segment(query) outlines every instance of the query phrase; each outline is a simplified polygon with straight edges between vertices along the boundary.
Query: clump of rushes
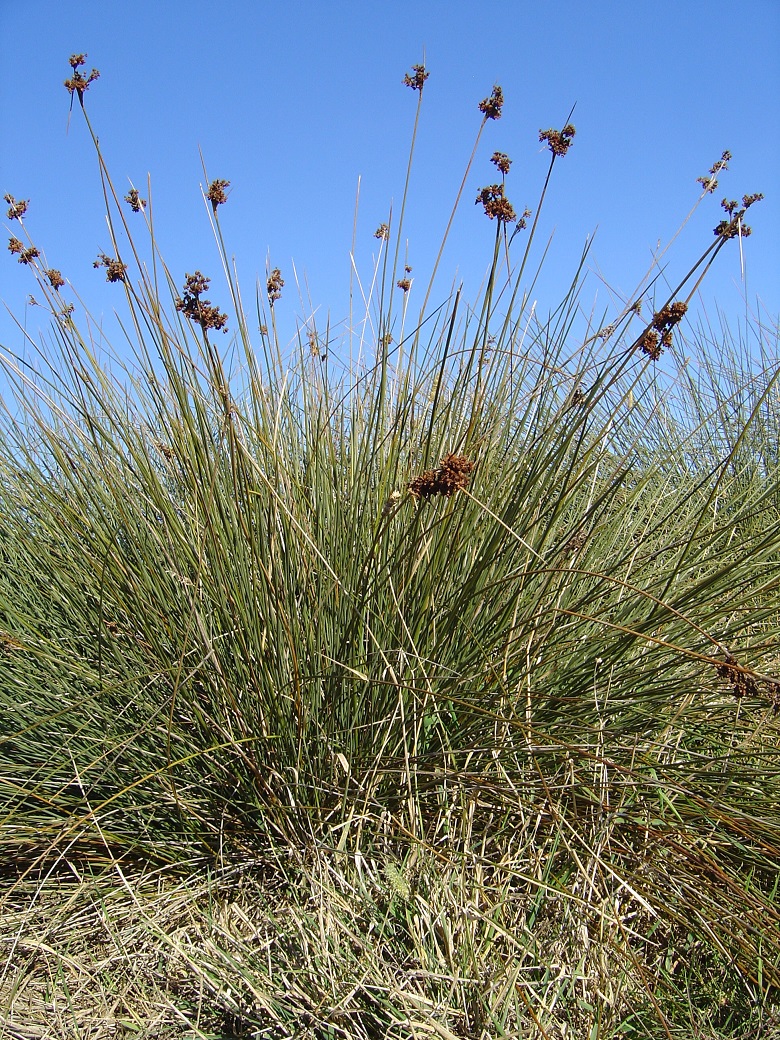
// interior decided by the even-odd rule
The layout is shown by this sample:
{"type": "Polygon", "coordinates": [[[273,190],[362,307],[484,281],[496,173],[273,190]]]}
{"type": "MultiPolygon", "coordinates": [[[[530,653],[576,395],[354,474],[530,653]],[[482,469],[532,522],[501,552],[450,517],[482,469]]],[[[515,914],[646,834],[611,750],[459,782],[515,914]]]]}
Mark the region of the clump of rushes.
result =
{"type": "Polygon", "coordinates": [[[764,198],[763,193],[745,194],[742,199],[742,207],[737,200],[728,200],[724,198],[721,202],[721,206],[727,214],[728,218],[721,221],[714,230],[714,234],[724,240],[732,239],[738,236],[747,237],[752,234],[752,229],[742,223],[742,219],[750,206],[764,198]]]}
{"type": "Polygon", "coordinates": [[[29,200],[16,200],[11,194],[5,194],[4,199],[9,205],[7,212],[8,219],[13,220],[20,220],[25,214],[29,204],[29,200]]]}
{"type": "Polygon", "coordinates": [[[207,192],[207,199],[211,202],[214,213],[219,205],[225,204],[227,200],[227,196],[225,189],[230,186],[230,180],[216,179],[211,183],[207,192]]]}
{"type": "Polygon", "coordinates": [[[540,143],[546,141],[552,154],[556,157],[566,156],[576,133],[575,127],[568,122],[560,131],[552,129],[538,131],[540,143]]]}
{"type": "Polygon", "coordinates": [[[282,293],[281,291],[284,285],[284,280],[281,276],[281,272],[279,268],[274,268],[271,272],[267,279],[267,292],[269,303],[272,305],[281,298],[282,293]]]}
{"type": "Polygon", "coordinates": [[[106,272],[106,281],[114,283],[120,281],[125,281],[127,268],[127,265],[116,259],[109,257],[105,254],[101,253],[98,258],[93,263],[93,268],[105,268],[106,272]]]}
{"type": "Polygon", "coordinates": [[[484,99],[478,104],[478,108],[483,114],[486,119],[497,120],[501,117],[504,100],[503,90],[499,85],[495,85],[490,96],[484,99]]]}
{"type": "Polygon", "coordinates": [[[412,66],[412,74],[408,73],[404,75],[403,84],[411,88],[412,90],[422,92],[424,85],[430,74],[422,64],[417,64],[412,66]]]}
{"type": "Polygon", "coordinates": [[[210,329],[227,332],[227,315],[221,312],[206,299],[201,299],[202,294],[208,290],[210,280],[197,270],[193,275],[186,275],[183,297],[175,299],[175,308],[192,321],[200,325],[204,332],[210,329]]]}
{"type": "Polygon", "coordinates": [[[69,91],[72,97],[76,94],[83,107],[83,95],[88,89],[91,83],[95,81],[100,75],[99,71],[94,67],[86,78],[79,70],[86,62],[87,54],[75,54],[70,57],[69,62],[73,71],[72,77],[64,81],[64,85],[69,91]]]}
{"type": "Polygon", "coordinates": [[[718,185],[717,176],[722,172],[728,169],[728,162],[732,159],[731,151],[724,150],[719,160],[710,168],[708,176],[697,178],[697,182],[701,184],[706,193],[712,193],[717,189],[718,185]]]}
{"type": "Polygon", "coordinates": [[[450,497],[458,490],[464,490],[468,486],[475,463],[464,456],[450,453],[443,457],[437,470],[427,470],[413,479],[407,486],[410,494],[417,499],[428,499],[434,496],[450,497]]]}
{"type": "Polygon", "coordinates": [[[141,197],[137,189],[131,188],[124,198],[129,205],[132,211],[136,213],[143,211],[147,205],[147,201],[141,197]]]}

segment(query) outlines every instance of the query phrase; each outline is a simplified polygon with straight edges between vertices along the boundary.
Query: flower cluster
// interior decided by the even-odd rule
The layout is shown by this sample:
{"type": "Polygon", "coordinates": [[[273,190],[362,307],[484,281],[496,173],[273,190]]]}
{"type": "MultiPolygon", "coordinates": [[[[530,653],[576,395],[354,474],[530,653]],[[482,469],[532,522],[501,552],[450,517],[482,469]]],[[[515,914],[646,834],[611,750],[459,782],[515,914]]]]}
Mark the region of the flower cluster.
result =
{"type": "Polygon", "coordinates": [[[405,74],[403,84],[409,87],[413,90],[422,92],[425,81],[429,78],[430,73],[426,69],[424,65],[419,64],[412,67],[412,71],[413,75],[405,74]]]}
{"type": "Polygon", "coordinates": [[[478,106],[479,111],[483,113],[485,119],[490,119],[497,120],[501,117],[504,100],[503,90],[499,85],[495,85],[490,96],[482,100],[478,106]]]}
{"type": "Polygon", "coordinates": [[[571,124],[567,124],[562,130],[558,131],[553,129],[549,129],[544,131],[539,130],[539,138],[540,142],[546,141],[554,157],[565,156],[571,145],[576,132],[575,127],[571,124]]]}
{"type": "Polygon", "coordinates": [[[726,240],[739,236],[746,237],[752,233],[752,229],[742,223],[742,218],[749,207],[764,198],[763,193],[744,194],[741,209],[738,201],[725,199],[721,200],[721,206],[727,214],[728,219],[721,221],[714,230],[714,234],[726,240]]]}
{"type": "Polygon", "coordinates": [[[281,290],[284,285],[284,281],[281,276],[280,268],[274,268],[267,279],[267,293],[270,305],[273,305],[282,295],[281,290]]]}
{"type": "Polygon", "coordinates": [[[211,305],[209,300],[201,299],[201,295],[207,291],[210,280],[197,271],[192,275],[186,275],[183,297],[175,300],[175,308],[194,322],[200,325],[204,332],[210,329],[227,331],[227,315],[219,312],[218,308],[211,305]]]}
{"type": "Polygon", "coordinates": [[[464,456],[448,453],[441,461],[439,469],[426,471],[412,480],[407,486],[410,493],[416,499],[428,499],[436,495],[451,497],[456,491],[465,489],[469,485],[470,476],[475,464],[464,456]]]}
{"type": "Polygon", "coordinates": [[[389,226],[385,223],[381,223],[377,229],[374,234],[375,238],[385,241],[389,239],[389,226]]]}
{"type": "Polygon", "coordinates": [[[103,267],[106,271],[106,281],[111,282],[124,281],[126,276],[127,266],[118,259],[113,259],[102,253],[98,257],[93,263],[93,268],[98,268],[103,267]]]}
{"type": "Polygon", "coordinates": [[[491,157],[490,162],[492,162],[503,175],[508,174],[512,161],[504,152],[495,151],[491,157]]]}
{"type": "Polygon", "coordinates": [[[133,212],[137,213],[143,211],[147,204],[146,200],[140,197],[138,190],[132,187],[124,198],[129,205],[133,212]]]}
{"type": "Polygon", "coordinates": [[[516,214],[512,205],[506,197],[503,184],[494,184],[481,189],[474,204],[482,204],[486,214],[490,219],[496,218],[500,221],[509,222],[516,220],[516,214]]]}
{"type": "Polygon", "coordinates": [[[40,256],[40,251],[35,247],[25,248],[23,242],[12,236],[9,240],[8,249],[12,254],[18,256],[18,262],[22,264],[28,264],[34,259],[40,256]]]}
{"type": "Polygon", "coordinates": [[[664,307],[653,315],[651,326],[647,328],[638,341],[638,345],[642,351],[654,361],[658,360],[665,348],[672,347],[672,329],[680,322],[687,311],[687,304],[682,301],[678,301],[664,307]]]}
{"type": "Polygon", "coordinates": [[[9,220],[21,220],[27,210],[29,204],[29,200],[21,200],[17,201],[11,194],[4,194],[4,200],[10,205],[7,214],[9,220]]]}
{"type": "Polygon", "coordinates": [[[225,189],[230,186],[230,181],[222,179],[217,179],[212,181],[206,194],[206,196],[211,203],[215,214],[218,205],[224,204],[227,200],[225,189]]]}
{"type": "Polygon", "coordinates": [[[100,76],[99,71],[93,68],[90,74],[86,77],[78,70],[81,66],[85,65],[87,54],[75,54],[70,56],[69,63],[73,71],[72,78],[64,81],[64,86],[68,89],[72,96],[77,93],[80,101],[83,105],[83,96],[90,84],[100,76]]]}
{"type": "Polygon", "coordinates": [[[708,176],[697,178],[697,182],[701,184],[705,192],[712,193],[717,189],[718,185],[717,175],[728,169],[728,163],[732,157],[730,151],[724,150],[720,159],[710,168],[708,176]]]}

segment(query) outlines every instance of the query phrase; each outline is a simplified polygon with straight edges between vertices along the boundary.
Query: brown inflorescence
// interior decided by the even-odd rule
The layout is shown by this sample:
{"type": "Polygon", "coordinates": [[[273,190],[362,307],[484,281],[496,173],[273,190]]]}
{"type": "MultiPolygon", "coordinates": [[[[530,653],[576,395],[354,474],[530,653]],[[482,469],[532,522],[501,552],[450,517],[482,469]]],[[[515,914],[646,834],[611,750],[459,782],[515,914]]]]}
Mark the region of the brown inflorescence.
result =
{"type": "Polygon", "coordinates": [[[450,498],[456,491],[466,489],[469,483],[470,476],[475,464],[464,456],[449,453],[441,460],[439,469],[426,471],[412,480],[407,486],[410,493],[415,499],[427,499],[437,495],[450,498]]]}
{"type": "Polygon", "coordinates": [[[731,153],[727,150],[724,150],[720,159],[710,168],[708,176],[697,178],[697,182],[701,184],[705,192],[712,193],[717,189],[718,185],[717,176],[722,172],[728,169],[728,163],[732,157],[731,153]]]}
{"type": "Polygon", "coordinates": [[[638,345],[642,352],[648,356],[651,360],[655,361],[659,359],[663,351],[659,341],[659,336],[657,332],[651,329],[646,329],[638,341],[638,345]]]}
{"type": "Polygon", "coordinates": [[[483,114],[486,119],[490,119],[497,120],[501,117],[504,100],[503,90],[499,85],[495,85],[490,96],[484,99],[478,104],[478,108],[483,114]]]}
{"type": "Polygon", "coordinates": [[[576,132],[575,127],[571,124],[567,124],[562,130],[558,131],[553,129],[549,129],[544,131],[539,130],[539,140],[547,142],[551,152],[557,157],[566,155],[571,145],[576,132]]]}
{"type": "Polygon", "coordinates": [[[511,204],[505,196],[503,184],[494,184],[481,189],[474,204],[482,204],[487,215],[491,219],[495,218],[503,222],[510,222],[516,220],[516,214],[511,204]]]}
{"type": "Polygon", "coordinates": [[[40,256],[40,251],[35,247],[31,247],[25,248],[22,242],[14,236],[9,239],[8,249],[12,254],[18,256],[18,262],[22,264],[28,264],[33,260],[40,256]]]}
{"type": "Polygon", "coordinates": [[[385,223],[381,223],[377,229],[374,234],[375,238],[385,241],[389,238],[389,226],[385,223]]]}
{"type": "Polygon", "coordinates": [[[404,75],[403,84],[409,87],[413,90],[422,92],[425,81],[428,79],[430,74],[422,64],[412,65],[412,76],[408,73],[404,75]]]}
{"type": "Polygon", "coordinates": [[[281,290],[284,285],[284,281],[281,276],[280,268],[274,268],[267,279],[267,293],[270,305],[273,305],[282,295],[281,290]]]}
{"type": "Polygon", "coordinates": [[[141,212],[146,207],[147,203],[140,195],[137,189],[131,188],[128,193],[124,197],[125,201],[129,204],[133,212],[141,212]]]}
{"type": "Polygon", "coordinates": [[[56,269],[50,269],[46,271],[46,275],[52,288],[56,290],[60,289],[65,283],[60,271],[56,269]]]}
{"type": "Polygon", "coordinates": [[[4,194],[4,200],[10,205],[7,213],[8,219],[12,220],[16,219],[20,221],[26,212],[29,204],[29,200],[16,200],[11,194],[4,194]]]}
{"type": "Polygon", "coordinates": [[[658,360],[662,354],[664,349],[672,346],[672,330],[682,319],[687,311],[687,304],[683,301],[678,301],[666,305],[658,312],[654,313],[651,326],[647,328],[637,342],[640,349],[653,361],[658,360]]]}
{"type": "Polygon", "coordinates": [[[111,258],[104,254],[100,254],[97,260],[93,262],[93,267],[98,268],[103,267],[106,271],[106,280],[113,283],[119,281],[124,281],[126,276],[127,266],[118,259],[111,258]]]}
{"type": "Polygon", "coordinates": [[[750,206],[764,198],[762,192],[743,195],[741,209],[739,202],[735,200],[728,200],[724,198],[721,202],[721,206],[727,214],[728,219],[721,221],[714,230],[715,235],[727,240],[738,236],[747,237],[751,235],[753,229],[742,223],[742,219],[750,206]]]}
{"type": "Polygon", "coordinates": [[[739,699],[745,696],[757,696],[759,692],[756,681],[752,675],[740,669],[734,656],[726,651],[724,662],[716,666],[716,671],[719,677],[730,685],[735,696],[739,699]]]}
{"type": "Polygon", "coordinates": [[[224,204],[227,200],[227,196],[225,189],[230,186],[230,181],[222,179],[215,179],[210,185],[207,193],[207,197],[210,202],[215,213],[218,206],[224,204]]]}
{"type": "Polygon", "coordinates": [[[100,76],[99,71],[93,68],[89,76],[85,77],[78,69],[85,64],[87,54],[75,54],[70,56],[69,63],[73,70],[73,77],[63,82],[73,97],[74,93],[78,94],[79,100],[83,105],[83,96],[90,84],[100,76]]]}
{"type": "Polygon", "coordinates": [[[197,271],[192,275],[186,275],[183,297],[175,300],[175,308],[194,322],[200,325],[204,332],[211,329],[227,332],[227,315],[219,312],[218,308],[211,305],[209,300],[201,299],[201,295],[208,290],[210,280],[197,271]]]}
{"type": "Polygon", "coordinates": [[[492,155],[490,160],[504,176],[508,174],[512,161],[505,153],[497,151],[492,155]]]}
{"type": "Polygon", "coordinates": [[[408,278],[402,278],[396,283],[398,288],[402,289],[404,293],[408,292],[411,286],[411,280],[408,278]]]}

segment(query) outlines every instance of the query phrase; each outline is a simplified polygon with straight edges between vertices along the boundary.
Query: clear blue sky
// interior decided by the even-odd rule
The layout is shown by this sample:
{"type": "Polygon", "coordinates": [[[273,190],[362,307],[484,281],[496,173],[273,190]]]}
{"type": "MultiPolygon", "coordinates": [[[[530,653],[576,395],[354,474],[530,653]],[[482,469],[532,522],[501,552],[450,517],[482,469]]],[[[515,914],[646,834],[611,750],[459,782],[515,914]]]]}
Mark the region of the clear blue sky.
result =
{"type": "MultiPolygon", "coordinates": [[[[475,289],[490,259],[494,228],[473,201],[479,188],[498,179],[488,160],[495,149],[513,157],[506,192],[518,211],[536,202],[549,160],[537,131],[563,125],[573,104],[577,135],[570,154],[558,163],[540,229],[540,245],[554,229],[554,243],[537,293],[542,312],[561,300],[588,236],[597,232],[589,263],[616,289],[628,295],[647,268],[654,245],[672,235],[701,192],[696,181],[727,148],[734,154],[731,166],[669,254],[671,281],[712,241],[721,198],[762,190],[767,198],[750,212],[753,236],[744,242],[746,282],[741,282],[738,244],[729,243],[705,289],[705,301],[738,318],[759,299],[772,317],[780,311],[780,4],[777,0],[675,0],[560,0],[494,0],[490,3],[356,0],[300,0],[286,3],[141,0],[126,5],[88,0],[0,0],[7,69],[0,83],[0,192],[32,201],[26,224],[51,266],[58,267],[97,313],[122,303],[121,287],[108,285],[91,263],[100,251],[110,252],[95,158],[76,104],[68,126],[67,57],[83,51],[102,74],[87,95],[88,108],[117,186],[126,191],[129,177],[144,193],[147,173],[152,177],[156,229],[164,256],[179,280],[197,268],[212,277],[211,299],[227,309],[228,299],[200,193],[202,149],[209,177],[232,181],[229,203],[219,210],[228,247],[236,257],[246,299],[270,257],[288,283],[277,311],[288,335],[306,314],[295,294],[292,260],[307,283],[320,325],[346,318],[355,192],[361,177],[357,260],[365,277],[377,244],[372,233],[400,201],[417,96],[400,84],[404,73],[424,58],[428,70],[406,228],[418,306],[481,119],[476,106],[498,82],[506,97],[503,118],[487,126],[432,298],[441,301],[456,276],[475,289]]],[[[24,305],[34,287],[31,275],[4,248],[0,263],[0,298],[34,332],[43,314],[24,305]]],[[[22,339],[3,312],[0,316],[0,344],[19,351],[22,339]]],[[[607,308],[609,294],[595,276],[582,297],[607,308]]]]}

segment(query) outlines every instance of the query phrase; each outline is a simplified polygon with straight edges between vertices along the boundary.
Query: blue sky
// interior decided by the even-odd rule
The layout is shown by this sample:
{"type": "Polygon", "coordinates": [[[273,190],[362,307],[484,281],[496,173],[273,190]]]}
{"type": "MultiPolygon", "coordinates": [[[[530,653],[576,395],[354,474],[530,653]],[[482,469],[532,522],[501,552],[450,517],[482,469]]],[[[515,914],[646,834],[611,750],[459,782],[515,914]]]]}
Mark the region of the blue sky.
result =
{"type": "MultiPolygon", "coordinates": [[[[514,159],[506,191],[518,211],[536,203],[549,161],[537,131],[562,127],[573,104],[577,135],[570,154],[557,164],[537,243],[555,235],[535,296],[542,312],[556,306],[569,284],[587,237],[596,232],[582,304],[610,311],[610,287],[628,296],[647,269],[653,248],[673,235],[701,192],[696,181],[727,148],[734,157],[714,196],[707,197],[668,255],[668,279],[675,281],[712,240],[721,198],[762,190],[767,198],[750,212],[753,236],[744,242],[745,282],[736,241],[723,250],[703,292],[703,304],[736,320],[760,303],[773,318],[780,312],[780,5],[777,1],[617,0],[392,2],[304,0],[277,5],[265,2],[109,3],[0,0],[8,65],[0,87],[0,192],[32,201],[25,225],[52,267],[59,268],[97,316],[123,304],[120,286],[109,286],[91,263],[100,251],[110,252],[96,162],[77,105],[68,124],[67,57],[81,51],[102,74],[87,96],[88,108],[114,179],[121,191],[151,175],[157,238],[169,267],[179,281],[197,268],[212,278],[211,299],[227,309],[228,299],[201,194],[201,149],[209,176],[231,180],[230,202],[219,211],[228,248],[235,256],[246,298],[270,261],[287,279],[278,317],[287,337],[310,310],[295,291],[292,261],[322,324],[329,312],[333,326],[346,317],[356,191],[360,179],[356,250],[359,271],[367,278],[377,245],[373,233],[402,194],[417,95],[400,84],[405,72],[423,59],[431,74],[425,88],[405,229],[418,306],[481,120],[477,105],[498,82],[506,96],[503,118],[486,127],[433,293],[434,304],[446,296],[453,279],[464,279],[472,300],[492,253],[494,228],[473,201],[479,188],[498,179],[488,157],[497,149],[514,159]]],[[[34,288],[31,274],[4,250],[0,262],[0,298],[34,335],[46,316],[25,304],[34,288]]],[[[20,352],[23,338],[2,312],[0,345],[20,352]]]]}

